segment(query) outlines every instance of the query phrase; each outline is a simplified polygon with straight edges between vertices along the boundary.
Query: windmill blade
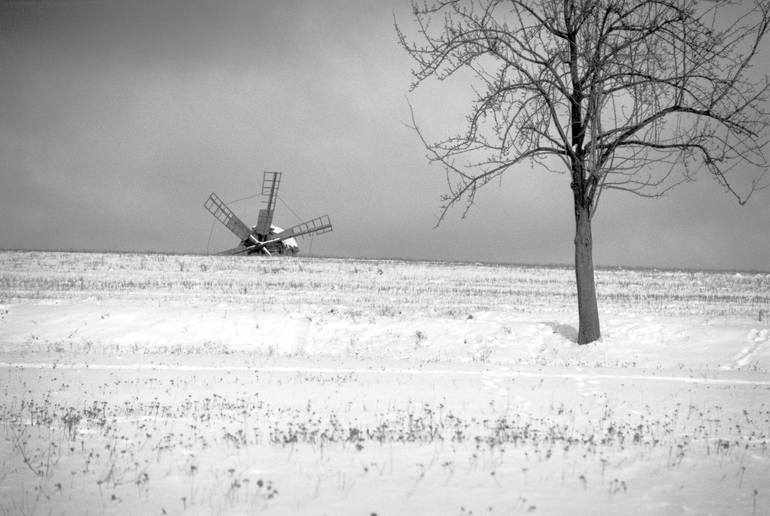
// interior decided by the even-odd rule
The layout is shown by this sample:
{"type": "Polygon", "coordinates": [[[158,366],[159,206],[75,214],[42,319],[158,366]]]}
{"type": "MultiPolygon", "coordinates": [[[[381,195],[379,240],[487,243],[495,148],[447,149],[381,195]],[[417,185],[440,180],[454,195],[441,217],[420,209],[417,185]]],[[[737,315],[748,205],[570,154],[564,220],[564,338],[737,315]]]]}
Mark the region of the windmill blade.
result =
{"type": "Polygon", "coordinates": [[[217,255],[238,255],[246,253],[250,250],[256,248],[256,245],[249,246],[245,246],[239,245],[239,246],[219,252],[217,255]]]}
{"type": "Polygon", "coordinates": [[[272,236],[270,242],[273,242],[285,240],[289,238],[295,238],[305,236],[309,234],[321,234],[331,232],[333,229],[328,215],[324,215],[299,224],[298,224],[272,236]]]}
{"type": "Polygon", "coordinates": [[[213,191],[203,206],[218,220],[241,240],[251,239],[251,231],[226,205],[213,191]]]}
{"type": "Polygon", "coordinates": [[[271,227],[273,216],[278,195],[278,190],[280,183],[282,173],[266,171],[264,173],[262,187],[262,195],[268,195],[267,207],[259,210],[258,221],[256,227],[256,233],[260,235],[268,235],[271,227]]]}

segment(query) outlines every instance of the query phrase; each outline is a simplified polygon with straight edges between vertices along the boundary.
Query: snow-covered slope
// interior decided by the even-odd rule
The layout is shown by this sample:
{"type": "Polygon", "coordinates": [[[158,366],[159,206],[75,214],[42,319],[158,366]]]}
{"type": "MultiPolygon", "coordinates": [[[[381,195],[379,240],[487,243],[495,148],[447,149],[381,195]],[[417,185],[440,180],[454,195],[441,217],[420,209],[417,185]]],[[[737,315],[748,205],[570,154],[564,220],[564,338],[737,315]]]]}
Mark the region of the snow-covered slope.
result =
{"type": "Polygon", "coordinates": [[[388,261],[0,252],[0,435],[0,507],[7,513],[88,513],[455,514],[766,514],[770,509],[770,345],[768,315],[770,274],[603,270],[597,273],[604,338],[585,347],[574,344],[577,324],[571,271],[565,269],[388,261]]]}

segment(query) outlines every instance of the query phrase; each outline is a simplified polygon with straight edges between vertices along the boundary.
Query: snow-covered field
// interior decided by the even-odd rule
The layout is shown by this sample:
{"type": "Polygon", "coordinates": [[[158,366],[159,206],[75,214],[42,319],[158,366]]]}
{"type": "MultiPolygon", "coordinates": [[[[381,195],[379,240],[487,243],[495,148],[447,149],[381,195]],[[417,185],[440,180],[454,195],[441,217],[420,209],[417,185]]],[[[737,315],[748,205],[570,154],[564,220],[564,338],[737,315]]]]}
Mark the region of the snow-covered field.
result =
{"type": "Polygon", "coordinates": [[[0,252],[0,514],[520,514],[770,514],[770,274],[599,270],[597,276],[604,339],[581,348],[574,343],[577,325],[572,271],[568,269],[394,261],[16,252],[0,252]]]}

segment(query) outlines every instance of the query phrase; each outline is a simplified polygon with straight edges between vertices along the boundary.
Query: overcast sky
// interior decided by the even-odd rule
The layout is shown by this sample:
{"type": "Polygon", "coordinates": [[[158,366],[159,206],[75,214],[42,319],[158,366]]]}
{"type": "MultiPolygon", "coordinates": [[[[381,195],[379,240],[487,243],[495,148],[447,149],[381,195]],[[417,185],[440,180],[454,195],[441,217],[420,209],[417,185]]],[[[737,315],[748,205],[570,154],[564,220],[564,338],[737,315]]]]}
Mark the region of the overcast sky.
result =
{"type": "MultiPolygon", "coordinates": [[[[528,165],[508,173],[499,184],[485,186],[466,220],[455,209],[438,229],[434,228],[445,183],[442,169],[428,165],[420,141],[405,124],[409,119],[408,96],[421,123],[453,134],[470,98],[464,84],[441,83],[408,94],[411,63],[397,42],[392,20],[409,23],[409,1],[360,0],[219,2],[97,1],[2,2],[0,12],[0,248],[206,252],[232,247],[238,242],[223,226],[215,226],[202,204],[212,190],[227,202],[258,193],[265,169],[284,172],[275,222],[283,227],[323,214],[330,214],[335,232],[300,242],[306,253],[355,257],[393,257],[527,263],[572,263],[574,225],[568,176],[532,170],[528,165]]],[[[770,270],[770,191],[765,190],[742,208],[703,173],[696,183],[685,185],[661,200],[644,200],[610,191],[594,220],[594,262],[601,265],[770,270]]],[[[248,224],[256,223],[260,198],[232,203],[231,207],[248,224]]],[[[758,67],[768,71],[766,53],[758,67]]]]}

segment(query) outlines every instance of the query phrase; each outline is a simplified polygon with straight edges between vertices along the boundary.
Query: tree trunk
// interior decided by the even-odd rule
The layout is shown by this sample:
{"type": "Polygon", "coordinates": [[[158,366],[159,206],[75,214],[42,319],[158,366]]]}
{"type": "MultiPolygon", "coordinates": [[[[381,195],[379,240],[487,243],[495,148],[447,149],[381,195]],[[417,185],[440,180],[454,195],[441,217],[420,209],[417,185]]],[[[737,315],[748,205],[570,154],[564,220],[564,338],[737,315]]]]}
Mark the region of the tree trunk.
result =
{"type": "Polygon", "coordinates": [[[600,339],[601,335],[596,295],[592,254],[591,220],[589,209],[580,206],[575,212],[576,221],[575,250],[575,266],[577,289],[579,319],[578,344],[586,344],[600,339]]]}

